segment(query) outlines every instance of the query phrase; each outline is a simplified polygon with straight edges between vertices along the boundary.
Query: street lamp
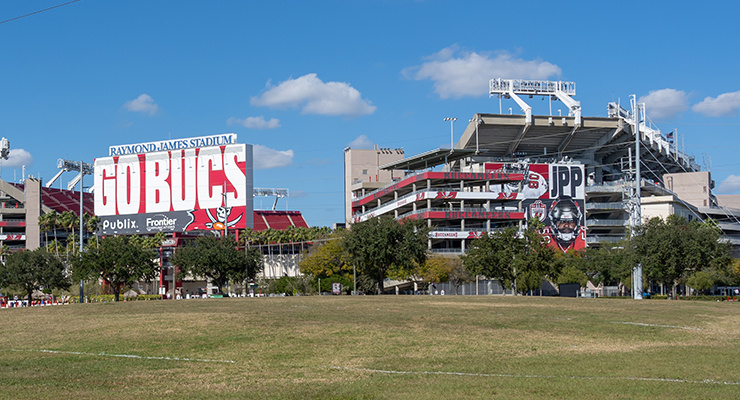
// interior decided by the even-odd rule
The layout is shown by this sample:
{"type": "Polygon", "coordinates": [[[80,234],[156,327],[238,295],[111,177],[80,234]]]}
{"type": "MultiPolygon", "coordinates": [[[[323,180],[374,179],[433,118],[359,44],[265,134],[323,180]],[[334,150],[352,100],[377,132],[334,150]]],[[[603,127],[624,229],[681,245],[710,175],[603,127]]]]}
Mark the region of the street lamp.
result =
{"type": "MultiPolygon", "coordinates": [[[[59,159],[57,160],[57,167],[62,170],[49,182],[53,183],[64,171],[76,171],[80,173],[68,184],[68,190],[73,190],[79,180],[80,184],[80,212],[79,216],[80,220],[80,232],[79,249],[81,254],[83,250],[83,236],[84,220],[83,216],[84,212],[83,205],[84,200],[83,195],[84,188],[83,181],[84,175],[91,175],[93,172],[93,165],[81,162],[59,159]]],[[[83,281],[81,278],[80,283],[80,303],[83,303],[83,281]]],[[[50,187],[49,183],[46,187],[50,187]]]]}
{"type": "Polygon", "coordinates": [[[452,151],[454,148],[453,129],[453,124],[456,120],[457,122],[457,118],[450,117],[446,117],[445,119],[444,117],[444,121],[450,121],[451,131],[451,145],[450,150],[452,151]]]}
{"type": "Polygon", "coordinates": [[[483,121],[483,119],[477,116],[475,118],[471,118],[468,122],[474,122],[477,124],[475,125],[476,131],[476,155],[479,154],[479,134],[478,130],[479,126],[483,121]]]}

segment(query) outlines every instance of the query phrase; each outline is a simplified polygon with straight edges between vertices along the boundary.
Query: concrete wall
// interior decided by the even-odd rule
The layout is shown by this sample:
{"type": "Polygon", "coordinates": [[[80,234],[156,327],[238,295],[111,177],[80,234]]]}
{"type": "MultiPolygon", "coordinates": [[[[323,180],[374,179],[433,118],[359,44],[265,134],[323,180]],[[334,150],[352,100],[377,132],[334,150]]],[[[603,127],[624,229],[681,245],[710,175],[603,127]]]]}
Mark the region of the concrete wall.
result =
{"type": "Polygon", "coordinates": [[[740,195],[716,195],[717,201],[719,206],[734,209],[740,210],[740,195]]]}
{"type": "Polygon", "coordinates": [[[671,174],[665,174],[663,177],[666,188],[674,192],[681,199],[697,207],[711,207],[711,190],[713,187],[713,182],[709,171],[701,171],[696,172],[671,174]]]}
{"type": "Polygon", "coordinates": [[[379,170],[380,166],[404,159],[404,149],[388,149],[378,148],[376,144],[375,149],[345,149],[345,156],[344,163],[345,169],[344,173],[345,209],[345,223],[351,222],[351,217],[352,187],[359,184],[368,183],[370,187],[382,187],[393,181],[394,178],[403,178],[403,171],[395,170],[391,171],[379,170]]]}
{"type": "Polygon", "coordinates": [[[26,178],[24,185],[25,190],[24,199],[26,215],[26,250],[33,250],[39,248],[41,243],[41,239],[39,222],[39,218],[41,214],[41,181],[34,178],[26,178]]]}
{"type": "Polygon", "coordinates": [[[658,217],[664,220],[670,215],[676,214],[689,220],[692,220],[696,218],[695,211],[688,207],[674,196],[653,196],[641,198],[641,211],[643,222],[655,217],[658,217]]]}

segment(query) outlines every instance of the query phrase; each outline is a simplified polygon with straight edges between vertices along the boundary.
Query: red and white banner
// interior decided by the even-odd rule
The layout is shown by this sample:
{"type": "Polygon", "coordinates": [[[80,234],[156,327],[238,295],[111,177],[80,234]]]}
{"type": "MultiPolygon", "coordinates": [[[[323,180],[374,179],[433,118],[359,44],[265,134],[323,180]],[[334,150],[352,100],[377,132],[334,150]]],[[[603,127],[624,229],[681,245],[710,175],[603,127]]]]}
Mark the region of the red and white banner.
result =
{"type": "MultiPolygon", "coordinates": [[[[125,155],[96,159],[94,168],[95,188],[95,212],[104,222],[109,219],[109,226],[122,227],[127,224],[134,224],[136,229],[142,229],[143,223],[113,218],[120,216],[151,215],[147,220],[148,231],[155,230],[171,231],[175,223],[171,223],[169,215],[181,215],[183,211],[188,213],[192,219],[186,223],[188,229],[213,229],[214,222],[225,221],[230,227],[243,228],[247,218],[240,218],[239,224],[231,224],[235,216],[251,211],[252,198],[251,187],[251,159],[247,160],[246,144],[229,144],[222,146],[217,146],[125,155]]],[[[176,230],[181,230],[182,223],[178,222],[176,230]]]]}
{"type": "Polygon", "coordinates": [[[459,231],[433,231],[428,234],[429,238],[438,239],[476,239],[481,237],[487,232],[483,231],[470,231],[463,230],[459,231]]]}
{"type": "Polygon", "coordinates": [[[9,241],[18,240],[18,241],[27,239],[25,238],[27,237],[23,234],[15,234],[17,235],[9,234],[0,234],[0,241],[9,241]]]}
{"type": "Polygon", "coordinates": [[[499,195],[509,196],[513,199],[523,199],[522,204],[527,211],[526,215],[527,219],[537,218],[546,225],[541,234],[546,237],[550,245],[563,251],[574,249],[577,250],[585,248],[585,177],[583,165],[574,164],[485,163],[485,169],[487,173],[499,172],[506,173],[522,173],[525,180],[498,185],[490,190],[500,191],[499,195]]]}

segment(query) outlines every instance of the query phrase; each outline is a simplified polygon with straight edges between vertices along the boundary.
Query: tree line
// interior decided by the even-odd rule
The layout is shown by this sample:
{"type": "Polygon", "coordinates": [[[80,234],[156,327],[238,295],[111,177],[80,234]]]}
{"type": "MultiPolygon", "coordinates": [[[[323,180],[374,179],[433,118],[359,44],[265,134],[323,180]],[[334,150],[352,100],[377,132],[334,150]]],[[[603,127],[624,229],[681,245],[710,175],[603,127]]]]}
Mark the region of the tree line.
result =
{"type": "MultiPolygon", "coordinates": [[[[31,302],[33,293],[39,290],[49,293],[54,289],[69,290],[73,281],[100,280],[109,286],[118,302],[122,288],[131,286],[137,282],[152,281],[161,267],[154,261],[160,257],[159,249],[165,236],[162,232],[148,236],[131,235],[127,236],[108,236],[88,241],[80,253],[75,232],[79,232],[79,218],[71,212],[57,213],[53,211],[39,216],[39,224],[45,236],[45,246],[32,251],[20,251],[13,253],[3,249],[4,261],[0,266],[0,287],[21,290],[31,302]],[[66,230],[64,245],[57,236],[59,228],[66,230]],[[55,240],[49,241],[48,236],[51,231],[55,240]]],[[[227,282],[243,282],[254,279],[261,268],[261,257],[258,249],[240,249],[233,236],[228,238],[200,237],[188,242],[176,252],[171,262],[179,267],[178,272],[211,279],[221,292],[227,282]]],[[[83,229],[91,234],[96,233],[100,218],[83,214],[83,229]]]]}
{"type": "MultiPolygon", "coordinates": [[[[0,288],[16,289],[25,293],[30,302],[33,292],[39,290],[49,293],[54,289],[69,290],[74,280],[98,280],[107,284],[118,302],[122,290],[138,282],[151,281],[161,268],[154,261],[159,258],[158,249],[165,236],[161,233],[150,236],[135,235],[98,237],[88,241],[80,253],[79,246],[79,217],[72,212],[57,213],[53,211],[39,216],[39,224],[44,236],[44,247],[31,251],[11,252],[7,245],[0,249],[4,262],[0,267],[0,288]],[[57,234],[60,229],[64,231],[62,237],[57,234]]],[[[199,237],[185,242],[184,246],[178,249],[170,261],[177,269],[177,274],[190,275],[210,280],[221,292],[228,283],[243,283],[254,280],[262,268],[262,247],[281,246],[285,244],[298,244],[307,250],[310,242],[327,237],[332,231],[328,228],[291,227],[285,230],[270,229],[263,231],[248,229],[241,231],[238,242],[234,236],[223,239],[210,236],[199,237]]],[[[100,218],[83,213],[83,230],[93,236],[97,231],[100,218]]]]}
{"type": "MultiPolygon", "coordinates": [[[[673,215],[664,220],[654,218],[637,228],[632,237],[611,245],[564,253],[548,247],[538,233],[539,223],[533,220],[525,230],[514,226],[491,232],[469,242],[468,250],[463,256],[445,256],[428,252],[427,245],[429,229],[424,221],[407,220],[400,222],[387,215],[353,225],[352,229],[332,231],[328,228],[290,228],[286,230],[256,231],[249,229],[240,232],[238,241],[233,238],[199,237],[178,250],[170,261],[179,268],[177,274],[189,274],[210,279],[221,291],[227,283],[253,281],[262,268],[261,256],[274,246],[297,245],[306,252],[299,264],[302,273],[312,280],[300,287],[317,287],[320,281],[320,291],[330,291],[332,283],[341,283],[347,291],[355,287],[361,293],[382,293],[386,278],[415,281],[423,285],[430,282],[450,282],[455,288],[478,277],[497,280],[515,292],[523,293],[539,289],[544,280],[559,283],[618,285],[630,289],[633,266],[641,263],[645,282],[658,285],[662,293],[675,291],[676,285],[683,284],[703,292],[715,285],[736,285],[740,283],[740,263],[730,257],[731,244],[721,241],[721,230],[711,221],[692,221],[673,215]]],[[[122,288],[153,279],[160,267],[154,263],[164,235],[160,233],[153,236],[112,236],[89,241],[81,254],[73,244],[60,254],[57,239],[37,250],[10,253],[0,268],[0,287],[12,287],[22,291],[30,298],[34,290],[68,289],[72,281],[98,279],[108,284],[117,299],[122,288]]],[[[43,227],[65,226],[47,221],[43,227]]],[[[59,214],[56,220],[65,221],[59,214]]],[[[91,225],[96,221],[88,216],[91,225]]],[[[67,220],[71,229],[76,226],[67,220]]]]}
{"type": "Polygon", "coordinates": [[[336,232],[329,241],[314,245],[300,263],[301,271],[327,283],[339,282],[349,288],[358,283],[358,291],[382,293],[384,278],[416,281],[420,283],[449,282],[456,288],[479,277],[499,281],[514,292],[523,293],[539,289],[545,279],[557,284],[570,283],[619,286],[631,290],[631,277],[634,265],[641,264],[646,288],[653,284],[663,293],[675,293],[677,285],[685,285],[700,291],[707,291],[715,285],[740,285],[740,263],[731,258],[731,244],[722,240],[722,232],[713,221],[690,221],[674,214],[665,220],[655,217],[637,228],[632,236],[618,243],[563,253],[548,246],[538,232],[541,227],[538,221],[530,221],[527,228],[512,226],[488,233],[470,242],[466,253],[461,256],[427,253],[428,228],[423,222],[408,220],[399,222],[387,215],[352,225],[350,230],[336,232]]]}

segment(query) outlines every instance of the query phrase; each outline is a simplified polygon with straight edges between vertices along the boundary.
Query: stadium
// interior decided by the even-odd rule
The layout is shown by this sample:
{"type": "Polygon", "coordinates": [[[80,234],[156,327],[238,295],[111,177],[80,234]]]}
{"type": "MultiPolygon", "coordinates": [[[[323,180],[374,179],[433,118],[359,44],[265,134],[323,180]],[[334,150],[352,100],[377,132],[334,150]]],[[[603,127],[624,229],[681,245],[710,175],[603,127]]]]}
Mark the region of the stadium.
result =
{"type": "MultiPolygon", "coordinates": [[[[434,253],[463,254],[472,239],[505,226],[524,226],[533,218],[538,218],[551,245],[563,251],[610,245],[625,238],[630,227],[643,220],[675,214],[691,219],[713,219],[740,256],[740,199],[735,196],[715,196],[712,191],[714,185],[710,171],[702,171],[695,158],[682,150],[672,132],[665,134],[650,124],[643,105],[631,101],[629,110],[617,103],[608,103],[604,116],[582,116],[574,82],[491,79],[489,95],[499,99],[499,113],[473,113],[460,139],[448,148],[436,148],[408,158],[402,148],[344,149],[345,223],[349,225],[381,215],[424,220],[431,229],[427,247],[434,253]],[[569,115],[535,115],[524,99],[536,96],[564,103],[569,115]],[[523,113],[501,113],[503,99],[514,101],[523,113]]],[[[21,183],[0,182],[0,243],[9,251],[37,248],[49,242],[49,234],[64,241],[74,231],[41,225],[46,214],[97,215],[100,235],[165,233],[168,237],[160,251],[161,272],[155,283],[139,285],[143,293],[172,294],[172,276],[169,258],[183,242],[199,235],[239,234],[247,228],[257,231],[309,228],[300,211],[276,211],[277,201],[288,195],[288,189],[253,188],[252,146],[238,143],[237,134],[222,134],[192,138],[110,146],[108,155],[96,159],[94,165],[59,159],[59,174],[46,183],[29,176],[21,183]],[[271,210],[254,210],[254,196],[271,196],[276,200],[271,210]],[[64,172],[78,173],[65,189],[51,187],[64,172]],[[94,188],[89,192],[74,190],[86,175],[94,175],[94,188]]],[[[261,277],[267,279],[301,275],[297,265],[303,246],[279,245],[264,247],[265,266],[261,277]]],[[[174,283],[182,295],[213,289],[205,282],[191,277],[174,283]]],[[[83,241],[96,232],[82,232],[83,241]]]]}
{"type": "Polygon", "coordinates": [[[545,224],[544,233],[552,245],[563,250],[609,245],[626,238],[629,227],[651,218],[677,214],[690,220],[711,218],[723,230],[724,240],[732,242],[735,256],[740,255],[740,203],[736,196],[714,196],[711,172],[701,170],[694,157],[681,150],[672,133],[666,134],[652,127],[645,115],[645,106],[632,100],[630,110],[617,103],[608,103],[605,117],[584,116],[575,95],[575,82],[491,79],[489,96],[514,100],[523,114],[474,113],[460,139],[449,148],[438,148],[407,158],[403,150],[378,147],[371,149],[345,149],[345,217],[348,224],[381,215],[392,215],[398,219],[424,219],[432,230],[428,247],[434,253],[462,254],[470,241],[499,227],[514,225],[522,226],[535,217],[545,224]],[[536,96],[559,101],[568,106],[568,115],[532,115],[532,109],[523,98],[536,96]]]}

